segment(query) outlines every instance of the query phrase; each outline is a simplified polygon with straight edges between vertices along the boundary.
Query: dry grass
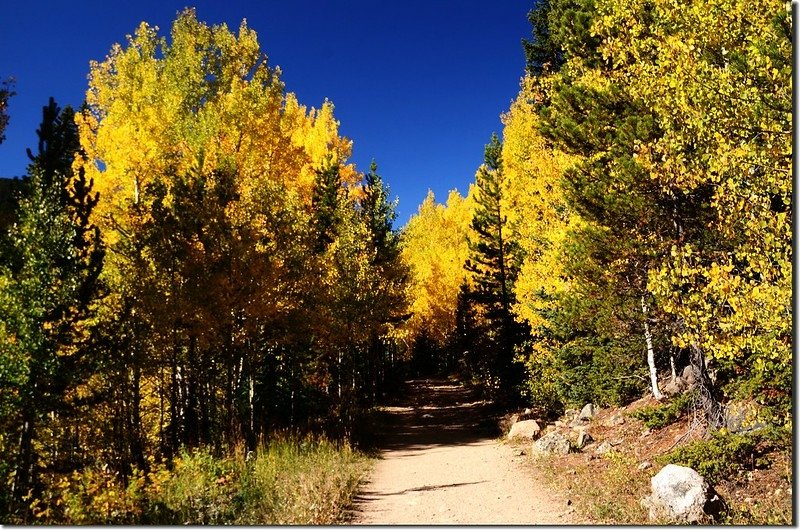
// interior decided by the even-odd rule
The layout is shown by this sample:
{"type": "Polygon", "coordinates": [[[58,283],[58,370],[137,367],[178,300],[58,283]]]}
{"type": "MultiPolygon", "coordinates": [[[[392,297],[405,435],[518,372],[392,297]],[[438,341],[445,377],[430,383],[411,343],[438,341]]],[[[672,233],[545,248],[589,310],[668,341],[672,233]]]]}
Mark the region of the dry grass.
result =
{"type": "Polygon", "coordinates": [[[271,441],[256,452],[246,455],[240,450],[223,457],[216,457],[206,450],[195,450],[176,459],[170,469],[164,465],[153,465],[149,473],[135,473],[126,483],[106,467],[90,468],[53,481],[43,498],[35,500],[31,506],[38,523],[49,524],[154,524],[273,525],[277,524],[326,525],[344,522],[353,497],[370,464],[368,457],[344,444],[338,444],[319,438],[282,437],[271,441]]]}

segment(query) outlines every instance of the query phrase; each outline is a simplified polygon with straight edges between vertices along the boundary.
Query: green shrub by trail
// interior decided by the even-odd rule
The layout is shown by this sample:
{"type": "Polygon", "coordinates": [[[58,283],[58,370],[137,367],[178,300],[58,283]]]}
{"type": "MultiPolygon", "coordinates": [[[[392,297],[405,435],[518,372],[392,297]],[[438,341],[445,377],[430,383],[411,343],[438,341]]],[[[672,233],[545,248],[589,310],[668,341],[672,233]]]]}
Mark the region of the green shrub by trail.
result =
{"type": "Polygon", "coordinates": [[[770,460],[764,456],[773,450],[791,448],[791,431],[784,428],[769,427],[758,431],[742,433],[731,433],[725,430],[714,431],[708,440],[699,440],[678,447],[660,459],[665,463],[672,463],[691,467],[712,483],[716,483],[723,479],[734,479],[740,471],[770,466],[770,460]]]}

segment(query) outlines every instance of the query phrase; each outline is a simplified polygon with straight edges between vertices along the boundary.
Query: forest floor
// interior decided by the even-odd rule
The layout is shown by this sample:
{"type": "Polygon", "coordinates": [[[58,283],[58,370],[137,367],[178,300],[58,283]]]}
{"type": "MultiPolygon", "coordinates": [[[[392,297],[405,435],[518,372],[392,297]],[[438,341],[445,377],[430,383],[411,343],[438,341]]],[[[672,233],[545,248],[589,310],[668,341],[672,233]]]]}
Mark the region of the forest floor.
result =
{"type": "Polygon", "coordinates": [[[492,402],[479,400],[472,391],[457,383],[438,378],[408,380],[400,402],[379,409],[373,419],[376,446],[379,450],[377,463],[356,499],[351,524],[578,524],[583,522],[559,494],[549,491],[541,474],[521,451],[500,441],[498,425],[499,412],[492,402]]]}

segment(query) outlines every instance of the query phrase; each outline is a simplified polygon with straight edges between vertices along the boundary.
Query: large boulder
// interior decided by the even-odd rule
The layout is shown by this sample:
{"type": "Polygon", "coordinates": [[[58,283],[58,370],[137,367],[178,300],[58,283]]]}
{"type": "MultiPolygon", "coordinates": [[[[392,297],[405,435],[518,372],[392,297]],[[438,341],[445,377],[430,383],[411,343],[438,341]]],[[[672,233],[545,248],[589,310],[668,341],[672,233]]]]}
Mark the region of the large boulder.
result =
{"type": "Polygon", "coordinates": [[[691,365],[687,365],[684,369],[681,376],[682,381],[685,385],[686,390],[690,390],[698,387],[701,381],[701,375],[699,369],[691,365]]]}
{"type": "Polygon", "coordinates": [[[578,419],[583,420],[590,420],[594,417],[595,413],[594,405],[591,403],[587,403],[581,410],[579,414],[578,419]]]}
{"type": "Polygon", "coordinates": [[[704,508],[708,502],[709,486],[702,476],[694,470],[687,467],[670,464],[663,468],[660,472],[651,478],[651,495],[642,500],[642,504],[649,509],[649,516],[651,520],[666,520],[673,523],[696,523],[705,520],[707,516],[704,508]]]}
{"type": "Polygon", "coordinates": [[[663,390],[666,395],[671,396],[680,394],[686,390],[687,386],[683,379],[680,377],[676,377],[673,381],[672,379],[665,385],[663,390]]]}
{"type": "Polygon", "coordinates": [[[540,434],[541,429],[537,422],[531,419],[532,420],[525,420],[514,423],[508,433],[507,438],[509,441],[520,440],[524,440],[529,441],[535,439],[540,434]]]}
{"type": "Polygon", "coordinates": [[[553,431],[543,436],[533,443],[532,449],[535,454],[569,454],[570,444],[569,439],[563,434],[557,431],[553,431]]]}
{"type": "Polygon", "coordinates": [[[606,419],[602,424],[603,426],[608,427],[612,427],[622,425],[626,422],[622,414],[616,413],[606,419]]]}
{"type": "Polygon", "coordinates": [[[767,426],[765,422],[759,420],[759,413],[763,409],[757,402],[746,400],[744,401],[733,401],[726,406],[724,415],[726,428],[733,433],[753,431],[765,428],[767,426]]]}
{"type": "Polygon", "coordinates": [[[593,439],[587,430],[585,428],[578,431],[575,447],[578,449],[583,449],[587,445],[593,441],[593,439]]]}

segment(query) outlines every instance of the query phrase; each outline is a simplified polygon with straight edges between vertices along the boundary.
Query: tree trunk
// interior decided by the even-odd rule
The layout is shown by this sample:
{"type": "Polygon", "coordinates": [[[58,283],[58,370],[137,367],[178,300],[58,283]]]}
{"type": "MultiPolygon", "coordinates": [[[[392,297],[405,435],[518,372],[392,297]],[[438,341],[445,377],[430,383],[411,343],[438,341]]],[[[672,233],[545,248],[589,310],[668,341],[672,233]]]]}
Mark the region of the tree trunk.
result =
{"type": "Polygon", "coordinates": [[[641,296],[641,305],[644,317],[644,332],[647,349],[647,360],[650,372],[651,388],[654,397],[659,400],[663,399],[663,396],[658,387],[657,371],[655,363],[655,356],[652,341],[652,336],[649,325],[648,318],[648,309],[646,304],[644,295],[641,296]]]}
{"type": "Polygon", "coordinates": [[[708,374],[704,353],[696,343],[691,342],[691,363],[699,377],[698,386],[699,393],[698,398],[698,405],[702,409],[704,416],[709,428],[713,429],[717,429],[725,425],[724,410],[715,395],[713,384],[708,374]]]}
{"type": "Polygon", "coordinates": [[[674,350],[673,348],[670,352],[670,360],[671,376],[671,380],[674,384],[677,379],[677,375],[674,350]]]}

